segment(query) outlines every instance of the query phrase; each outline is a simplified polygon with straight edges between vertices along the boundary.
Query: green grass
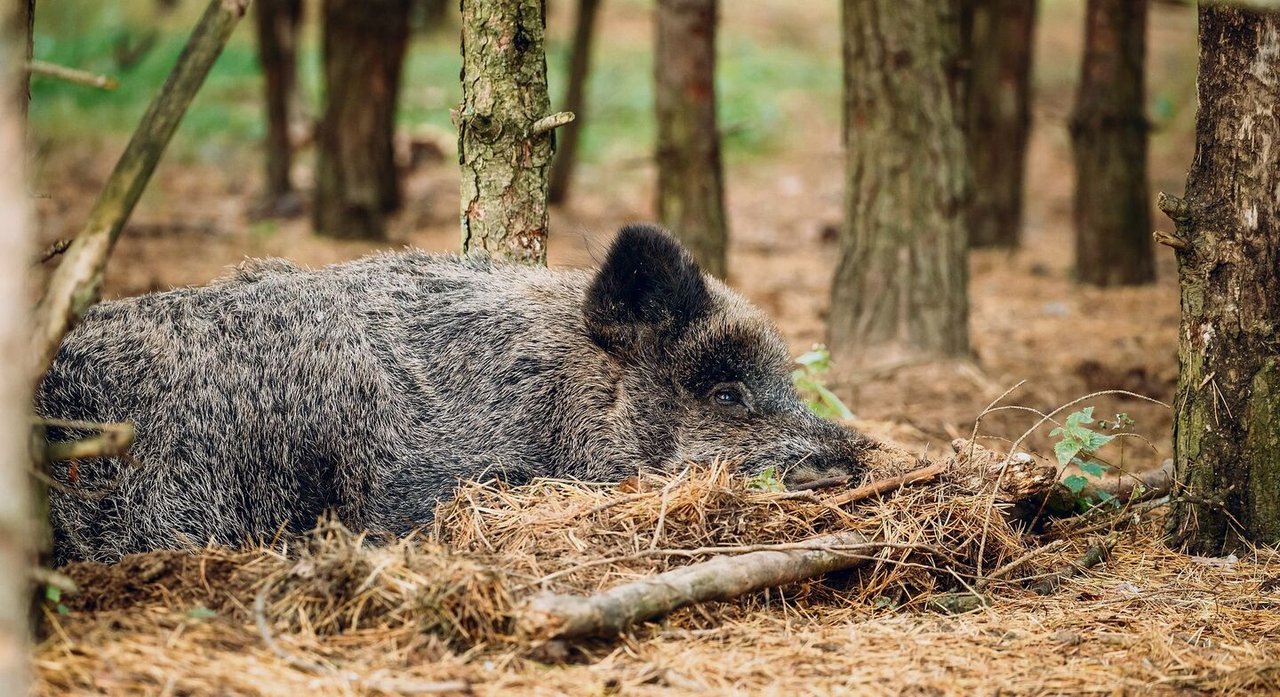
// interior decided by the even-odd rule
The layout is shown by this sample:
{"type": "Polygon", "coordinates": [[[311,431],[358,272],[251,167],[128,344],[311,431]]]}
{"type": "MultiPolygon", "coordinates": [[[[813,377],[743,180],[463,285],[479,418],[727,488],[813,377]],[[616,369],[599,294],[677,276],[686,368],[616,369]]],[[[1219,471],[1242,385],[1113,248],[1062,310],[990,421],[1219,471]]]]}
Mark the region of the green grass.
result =
{"type": "MultiPolygon", "coordinates": [[[[198,14],[200,3],[186,3],[181,11],[157,21],[145,3],[62,0],[40,4],[35,44],[36,58],[117,77],[121,87],[112,93],[41,77],[33,79],[31,117],[35,134],[56,146],[89,143],[128,135],[167,76],[198,14]],[[141,42],[150,33],[156,43],[137,63],[123,66],[117,62],[117,46],[141,42]]],[[[838,56],[821,56],[799,44],[786,43],[765,48],[722,33],[718,82],[725,153],[732,156],[764,155],[786,146],[785,114],[788,100],[812,101],[838,119],[840,77],[838,56]]],[[[581,155],[589,163],[647,157],[654,135],[652,112],[652,57],[646,36],[609,41],[606,34],[597,44],[588,91],[581,155]]],[[[218,161],[228,153],[256,147],[263,135],[259,71],[249,19],[235,33],[185,118],[172,146],[174,157],[218,161]]],[[[453,130],[448,110],[460,101],[457,32],[449,30],[415,38],[406,62],[399,120],[403,125],[453,130]]],[[[321,89],[321,58],[314,28],[309,26],[299,58],[300,82],[313,111],[318,111],[321,89]]],[[[553,107],[558,108],[564,89],[568,42],[554,39],[548,46],[549,81],[553,107]]]]}

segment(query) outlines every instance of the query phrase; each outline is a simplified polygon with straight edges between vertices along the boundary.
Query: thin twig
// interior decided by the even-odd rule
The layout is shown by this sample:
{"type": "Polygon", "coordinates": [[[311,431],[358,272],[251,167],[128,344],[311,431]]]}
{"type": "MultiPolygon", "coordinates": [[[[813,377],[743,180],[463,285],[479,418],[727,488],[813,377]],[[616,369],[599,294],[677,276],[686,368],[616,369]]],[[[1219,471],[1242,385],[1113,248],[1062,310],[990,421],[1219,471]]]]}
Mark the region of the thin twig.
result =
{"type": "Polygon", "coordinates": [[[885,494],[906,486],[930,481],[947,469],[946,463],[935,463],[935,464],[908,472],[901,475],[862,486],[828,499],[828,503],[835,506],[839,506],[858,502],[885,494]]]}
{"type": "Polygon", "coordinates": [[[26,63],[26,70],[32,75],[37,75],[54,78],[80,85],[111,91],[118,87],[118,81],[113,77],[101,75],[40,60],[31,60],[26,63]]]}
{"type": "Polygon", "coordinates": [[[1066,544],[1065,540],[1056,540],[1031,550],[1012,561],[997,569],[984,578],[978,580],[976,585],[979,590],[983,589],[992,582],[999,580],[1020,566],[1036,557],[1057,549],[1066,544]]]}
{"type": "Polygon", "coordinates": [[[52,243],[34,259],[32,266],[39,266],[64,253],[71,245],[71,240],[59,239],[52,243]]]}

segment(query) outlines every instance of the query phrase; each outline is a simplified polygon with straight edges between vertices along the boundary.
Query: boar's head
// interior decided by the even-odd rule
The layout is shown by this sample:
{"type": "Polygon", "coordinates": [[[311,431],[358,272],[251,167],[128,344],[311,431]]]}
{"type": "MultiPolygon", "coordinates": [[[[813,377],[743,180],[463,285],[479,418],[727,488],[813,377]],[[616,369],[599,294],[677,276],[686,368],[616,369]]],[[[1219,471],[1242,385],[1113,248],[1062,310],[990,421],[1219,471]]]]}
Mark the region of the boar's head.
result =
{"type": "Polygon", "coordinates": [[[768,317],[718,280],[703,273],[686,250],[670,234],[653,226],[635,225],[622,228],[584,298],[584,319],[589,336],[619,365],[618,392],[639,441],[643,458],[668,469],[687,461],[725,460],[753,474],[772,466],[791,485],[822,477],[860,473],[860,457],[871,444],[859,434],[816,416],[798,396],[791,379],[792,362],[784,340],[768,317]]]}

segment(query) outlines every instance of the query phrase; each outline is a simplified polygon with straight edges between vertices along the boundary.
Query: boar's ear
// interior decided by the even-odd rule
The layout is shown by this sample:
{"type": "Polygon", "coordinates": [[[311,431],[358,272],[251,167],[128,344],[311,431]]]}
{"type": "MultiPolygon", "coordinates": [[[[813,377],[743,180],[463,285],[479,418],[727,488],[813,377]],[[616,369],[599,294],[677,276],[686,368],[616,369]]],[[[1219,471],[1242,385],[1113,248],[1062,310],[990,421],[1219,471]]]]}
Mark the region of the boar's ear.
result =
{"type": "Polygon", "coordinates": [[[606,349],[625,349],[644,336],[674,336],[711,309],[712,299],[701,271],[689,253],[668,233],[657,226],[636,224],[623,227],[613,242],[606,258],[586,294],[583,308],[587,328],[596,342],[606,349]]]}

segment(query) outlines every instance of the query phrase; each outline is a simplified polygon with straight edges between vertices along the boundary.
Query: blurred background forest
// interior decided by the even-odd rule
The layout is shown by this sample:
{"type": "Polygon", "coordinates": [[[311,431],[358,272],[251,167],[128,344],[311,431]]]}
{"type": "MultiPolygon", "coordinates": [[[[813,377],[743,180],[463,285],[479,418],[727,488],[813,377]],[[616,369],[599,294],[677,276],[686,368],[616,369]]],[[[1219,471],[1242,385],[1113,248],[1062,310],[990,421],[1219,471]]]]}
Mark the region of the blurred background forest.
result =
{"type": "MultiPolygon", "coordinates": [[[[1073,269],[1071,114],[1080,70],[1085,4],[1082,0],[1041,0],[1036,20],[1032,84],[1032,127],[1028,152],[1022,245],[1017,251],[976,250],[971,253],[970,328],[974,359],[924,362],[907,357],[863,365],[839,364],[831,385],[861,419],[884,422],[895,438],[936,447],[967,431],[986,404],[1019,381],[1028,380],[1011,401],[1045,410],[1093,390],[1121,387],[1171,403],[1177,379],[1177,290],[1173,255],[1158,248],[1156,284],[1100,289],[1076,284],[1073,269]]],[[[104,296],[111,298],[209,281],[245,257],[284,256],[312,266],[356,257],[375,249],[410,245],[447,252],[459,249],[457,148],[449,111],[460,102],[457,7],[447,2],[443,19],[419,18],[407,50],[397,120],[405,205],[391,219],[386,243],[316,238],[307,215],[261,218],[265,123],[257,49],[251,25],[239,28],[197,97],[128,226],[108,268],[104,296]]],[[[845,182],[841,124],[841,40],[838,2],[759,1],[724,5],[719,20],[717,83],[729,234],[728,281],[774,317],[797,355],[824,338],[845,182]]],[[[116,77],[120,88],[106,92],[36,75],[32,81],[30,128],[41,244],[74,237],[138,119],[175,60],[204,3],[145,0],[93,3],[65,1],[40,4],[35,25],[35,58],[116,77]]],[[[654,219],[653,3],[645,0],[606,0],[600,7],[572,192],[551,214],[549,254],[552,266],[589,267],[620,223],[654,219]]],[[[1151,123],[1149,161],[1151,191],[1181,192],[1194,147],[1196,15],[1188,6],[1153,2],[1148,19],[1146,111],[1151,123]]],[[[299,59],[298,148],[292,174],[307,206],[314,174],[314,155],[305,121],[321,112],[320,3],[306,1],[299,59]]],[[[564,93],[577,2],[547,0],[547,62],[553,111],[564,93]]],[[[1168,410],[1133,400],[1106,398],[1097,400],[1099,416],[1127,412],[1158,449],[1131,456],[1152,463],[1170,456],[1168,410]]],[[[1015,438],[1033,420],[1025,414],[1003,412],[984,419],[984,432],[1015,438]]]]}

